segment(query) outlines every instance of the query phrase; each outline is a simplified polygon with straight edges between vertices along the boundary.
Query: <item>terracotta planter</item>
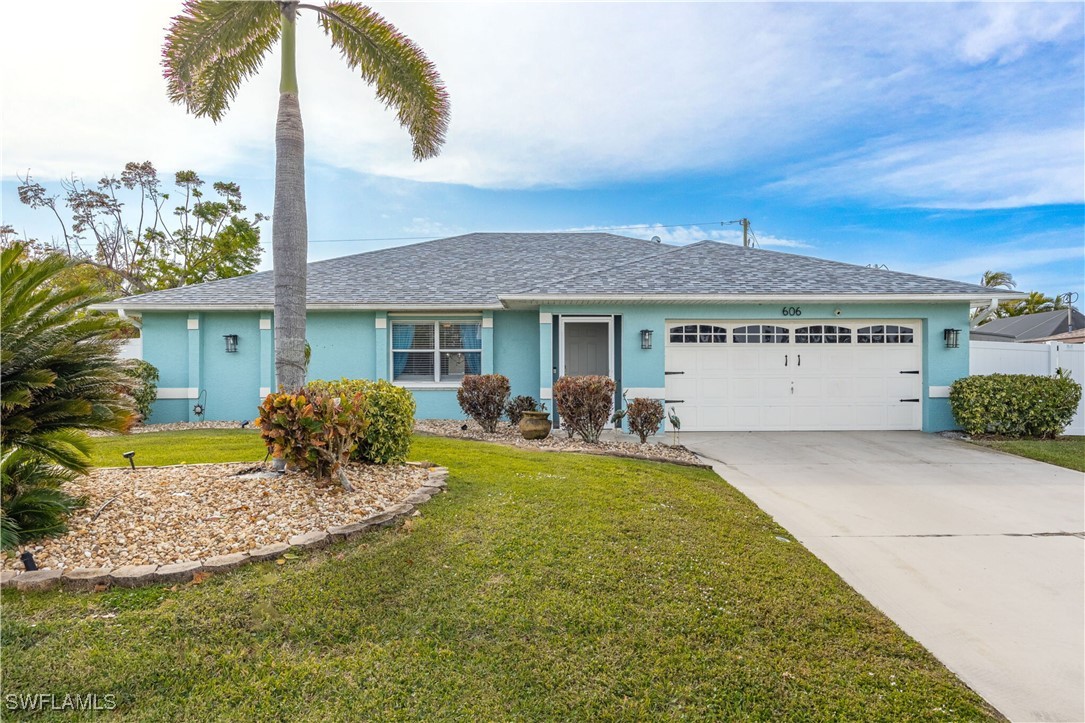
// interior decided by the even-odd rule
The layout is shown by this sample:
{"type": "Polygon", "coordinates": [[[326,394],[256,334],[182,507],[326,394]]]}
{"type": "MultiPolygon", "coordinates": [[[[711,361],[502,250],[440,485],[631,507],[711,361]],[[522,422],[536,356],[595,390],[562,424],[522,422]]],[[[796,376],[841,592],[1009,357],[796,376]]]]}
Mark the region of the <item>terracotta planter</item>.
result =
{"type": "Polygon", "coordinates": [[[548,412],[544,411],[527,411],[522,414],[518,427],[520,432],[524,439],[530,440],[545,439],[549,434],[552,427],[548,412]]]}

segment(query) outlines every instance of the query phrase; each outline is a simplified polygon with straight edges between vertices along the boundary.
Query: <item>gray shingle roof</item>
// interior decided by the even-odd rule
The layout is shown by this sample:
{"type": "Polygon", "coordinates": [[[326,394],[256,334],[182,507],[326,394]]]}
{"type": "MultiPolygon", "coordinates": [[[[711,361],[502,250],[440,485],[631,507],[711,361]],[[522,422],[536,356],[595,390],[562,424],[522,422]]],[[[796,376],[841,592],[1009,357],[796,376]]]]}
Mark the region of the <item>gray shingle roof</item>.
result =
{"type": "MultiPolygon", "coordinates": [[[[1012,317],[995,319],[981,325],[970,333],[970,338],[977,340],[1004,341],[1024,341],[1038,339],[1062,333],[1068,331],[1068,315],[1066,309],[1012,317]]],[[[1075,329],[1085,328],[1085,315],[1075,309],[1073,315],[1075,329]]]]}
{"type": "Polygon", "coordinates": [[[619,264],[603,271],[550,280],[537,286],[533,291],[542,294],[598,294],[615,293],[638,294],[780,295],[945,294],[989,295],[992,290],[976,285],[927,277],[792,254],[708,241],[704,241],[682,247],[671,247],[649,258],[619,264]]]}
{"type": "MultiPolygon", "coordinates": [[[[604,233],[476,233],[309,263],[306,301],[311,305],[370,305],[391,308],[419,306],[499,307],[503,296],[643,294],[650,295],[745,294],[938,294],[989,295],[992,291],[975,285],[929,278],[789,254],[705,241],[682,248],[604,233]]],[[[155,307],[202,308],[221,306],[273,306],[274,272],[268,272],[149,293],[119,300],[114,304],[128,308],[155,307]]]]}

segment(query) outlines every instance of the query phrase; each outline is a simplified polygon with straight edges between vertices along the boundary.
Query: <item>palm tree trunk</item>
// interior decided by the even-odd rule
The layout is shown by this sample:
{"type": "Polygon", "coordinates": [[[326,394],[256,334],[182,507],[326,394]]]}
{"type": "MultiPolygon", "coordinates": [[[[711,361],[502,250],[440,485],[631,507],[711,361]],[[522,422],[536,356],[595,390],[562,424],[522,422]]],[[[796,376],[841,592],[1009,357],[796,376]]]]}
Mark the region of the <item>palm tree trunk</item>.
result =
{"type": "Polygon", "coordinates": [[[275,368],[278,385],[289,391],[298,390],[305,382],[305,371],[307,226],[304,169],[304,139],[298,92],[295,58],[296,3],[290,3],[283,6],[281,40],[282,60],[280,94],[276,127],[276,169],[274,203],[272,224],[273,260],[275,285],[274,324],[275,368]]]}

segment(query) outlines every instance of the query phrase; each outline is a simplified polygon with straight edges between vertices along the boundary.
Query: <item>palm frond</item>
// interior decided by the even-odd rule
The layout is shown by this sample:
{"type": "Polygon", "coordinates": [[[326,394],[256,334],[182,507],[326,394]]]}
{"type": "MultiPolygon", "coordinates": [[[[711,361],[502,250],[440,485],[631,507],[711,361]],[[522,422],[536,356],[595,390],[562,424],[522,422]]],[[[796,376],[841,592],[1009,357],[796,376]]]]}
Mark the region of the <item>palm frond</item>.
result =
{"type": "Polygon", "coordinates": [[[322,28],[351,68],[360,72],[365,81],[375,86],[377,97],[388,107],[395,110],[399,121],[411,134],[414,158],[420,160],[435,156],[439,153],[448,129],[450,109],[448,94],[434,65],[417,45],[371,9],[357,3],[329,2],[322,7],[304,5],[300,7],[317,11],[322,28]]]}
{"type": "Polygon", "coordinates": [[[186,0],[183,12],[172,20],[164,47],[162,63],[170,100],[183,105],[197,116],[207,116],[216,122],[221,120],[243,81],[258,71],[267,51],[279,37],[281,11],[277,2],[262,0],[256,1],[186,0]]]}
{"type": "Polygon", "coordinates": [[[41,460],[30,450],[5,448],[0,458],[0,548],[9,549],[39,538],[59,535],[67,531],[66,519],[72,512],[86,505],[85,499],[71,496],[61,486],[75,477],[74,473],[41,460]]]}

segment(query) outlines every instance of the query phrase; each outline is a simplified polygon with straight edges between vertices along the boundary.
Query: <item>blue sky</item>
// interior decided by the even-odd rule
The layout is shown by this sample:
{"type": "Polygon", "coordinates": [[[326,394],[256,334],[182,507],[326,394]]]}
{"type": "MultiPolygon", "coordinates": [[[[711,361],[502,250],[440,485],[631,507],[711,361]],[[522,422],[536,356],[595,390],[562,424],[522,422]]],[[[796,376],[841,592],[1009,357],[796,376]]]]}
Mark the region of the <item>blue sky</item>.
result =
{"type": "MultiPolygon", "coordinates": [[[[970,281],[987,269],[1010,270],[1024,289],[1085,292],[1085,21],[1081,4],[504,4],[375,5],[426,49],[448,82],[453,108],[449,141],[440,159],[412,163],[407,136],[361,82],[341,66],[310,18],[303,18],[300,41],[302,105],[307,135],[311,259],[471,231],[592,229],[646,224],[654,227],[619,232],[680,243],[707,238],[737,241],[739,231],[720,222],[748,216],[763,247],[970,281]]],[[[26,29],[0,49],[5,71],[2,165],[4,222],[44,239],[56,233],[50,219],[20,206],[14,196],[15,174],[29,170],[46,184],[72,172],[92,180],[133,160],[152,159],[163,172],[192,167],[209,180],[224,178],[240,182],[250,208],[270,213],[276,58],[243,89],[223,124],[194,119],[167,103],[157,64],[162,29],[180,3],[115,1],[118,22],[99,33],[83,33],[94,9],[58,1],[73,23],[58,32],[34,21],[25,4],[4,4],[0,24],[26,29]],[[34,57],[35,73],[10,72],[34,57]],[[71,57],[81,58],[81,72],[72,73],[71,57]]]]}

